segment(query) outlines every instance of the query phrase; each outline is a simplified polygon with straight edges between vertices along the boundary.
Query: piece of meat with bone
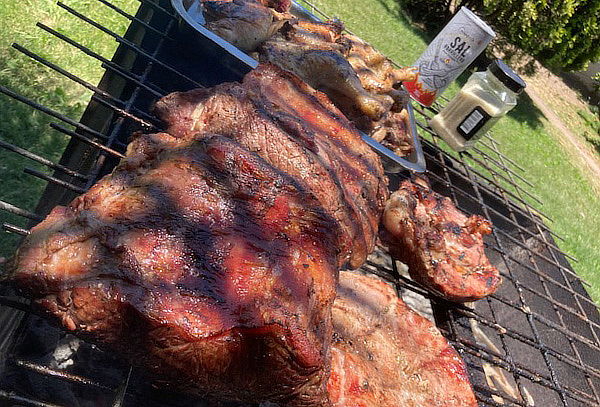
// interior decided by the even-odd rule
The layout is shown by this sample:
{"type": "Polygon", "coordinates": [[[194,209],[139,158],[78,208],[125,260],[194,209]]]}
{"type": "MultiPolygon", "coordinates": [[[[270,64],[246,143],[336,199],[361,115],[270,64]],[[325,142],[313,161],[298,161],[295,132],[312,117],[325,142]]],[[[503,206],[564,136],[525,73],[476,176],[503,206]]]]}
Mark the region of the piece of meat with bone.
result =
{"type": "Polygon", "coordinates": [[[477,402],[470,384],[467,371],[463,361],[432,323],[411,309],[400,299],[391,285],[375,276],[343,271],[340,275],[337,295],[333,308],[334,340],[332,347],[332,372],[327,387],[333,407],[393,407],[416,406],[441,407],[477,407],[477,402]]]}
{"type": "Polygon", "coordinates": [[[40,308],[60,322],[64,328],[104,348],[116,351],[161,380],[162,385],[204,396],[248,402],[271,400],[294,406],[326,406],[325,384],[330,364],[331,310],[337,277],[334,227],[316,199],[289,177],[227,137],[204,134],[180,140],[166,134],[140,136],[131,143],[122,164],[67,207],[58,207],[25,238],[12,263],[12,278],[40,308]]]}
{"type": "Polygon", "coordinates": [[[224,84],[213,88],[174,93],[160,100],[155,107],[155,113],[167,124],[168,132],[178,137],[189,137],[198,132],[217,133],[231,137],[248,149],[257,153],[270,164],[293,177],[299,185],[317,198],[325,211],[336,223],[334,231],[338,238],[339,266],[359,267],[374,247],[379,221],[387,196],[386,180],[379,159],[362,141],[357,131],[322,94],[310,88],[293,75],[273,66],[261,65],[244,78],[243,84],[224,84]]]}
{"type": "Polygon", "coordinates": [[[468,217],[456,208],[450,199],[433,192],[429,186],[420,185],[405,179],[397,191],[392,194],[386,206],[383,218],[383,224],[386,230],[382,233],[382,237],[394,257],[407,264],[411,277],[431,291],[450,301],[465,302],[479,299],[496,292],[501,280],[498,270],[491,265],[484,251],[483,236],[492,232],[490,221],[476,215],[468,217]]]}
{"type": "Polygon", "coordinates": [[[384,93],[388,94],[396,91],[396,88],[401,82],[414,79],[415,73],[411,67],[395,68],[392,61],[376,50],[371,45],[354,35],[348,34],[344,34],[341,39],[337,40],[347,44],[348,50],[346,56],[348,61],[356,72],[364,88],[369,91],[380,94],[384,93]]]}
{"type": "Polygon", "coordinates": [[[361,112],[374,120],[379,120],[393,104],[393,99],[385,95],[374,95],[365,90],[357,74],[343,54],[347,50],[344,45],[334,41],[339,36],[340,26],[338,22],[314,23],[307,24],[294,21],[286,23],[281,33],[271,38],[259,47],[259,57],[260,61],[274,64],[297,75],[313,87],[327,93],[334,101],[337,93],[343,95],[351,100],[361,112]]]}
{"type": "Polygon", "coordinates": [[[239,0],[203,0],[204,14],[207,22],[205,27],[243,51],[248,52],[255,51],[258,46],[273,35],[292,17],[287,11],[290,2],[275,1],[239,0]]]}

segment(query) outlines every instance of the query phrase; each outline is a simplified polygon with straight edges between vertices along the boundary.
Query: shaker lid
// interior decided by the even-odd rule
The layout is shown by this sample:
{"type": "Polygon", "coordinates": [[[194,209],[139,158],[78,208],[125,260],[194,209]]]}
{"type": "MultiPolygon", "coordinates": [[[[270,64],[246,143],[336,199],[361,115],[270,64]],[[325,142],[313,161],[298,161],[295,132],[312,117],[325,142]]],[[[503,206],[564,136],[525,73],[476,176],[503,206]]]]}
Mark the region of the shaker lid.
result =
{"type": "Polygon", "coordinates": [[[507,65],[502,61],[502,60],[498,59],[490,64],[488,68],[492,74],[502,82],[507,88],[516,93],[520,93],[526,86],[526,84],[524,80],[507,65]]]}

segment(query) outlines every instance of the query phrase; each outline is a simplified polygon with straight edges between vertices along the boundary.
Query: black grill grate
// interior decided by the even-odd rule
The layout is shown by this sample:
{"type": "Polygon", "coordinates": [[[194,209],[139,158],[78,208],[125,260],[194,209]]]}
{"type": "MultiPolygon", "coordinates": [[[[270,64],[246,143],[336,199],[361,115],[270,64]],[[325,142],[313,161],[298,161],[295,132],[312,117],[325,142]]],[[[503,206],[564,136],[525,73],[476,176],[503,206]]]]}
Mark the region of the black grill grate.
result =
{"type": "MultiPolygon", "coordinates": [[[[377,274],[393,278],[401,289],[430,300],[437,325],[467,361],[480,406],[600,406],[600,314],[585,290],[586,283],[574,274],[567,259],[576,260],[560,251],[555,242],[559,237],[545,225],[550,219],[527,202],[542,203],[529,190],[532,186],[525,178],[525,170],[501,153],[501,146],[489,135],[468,153],[448,154],[425,122],[440,106],[427,109],[417,108],[417,122],[422,133],[429,177],[435,190],[449,197],[466,213],[483,215],[494,222],[494,232],[485,241],[490,260],[502,271],[504,282],[499,292],[471,306],[451,304],[430,295],[402,274],[394,261],[387,266],[370,262],[364,268],[377,274]]],[[[117,41],[119,47],[113,59],[109,60],[40,22],[38,27],[81,51],[83,57],[92,58],[101,63],[106,72],[99,85],[95,86],[17,44],[12,46],[26,56],[94,93],[80,123],[2,87],[0,92],[56,119],[51,128],[72,138],[58,164],[0,139],[0,147],[46,166],[53,174],[27,169],[27,173],[48,182],[37,209],[31,211],[0,201],[0,209],[22,217],[21,225],[3,223],[4,230],[24,235],[56,205],[65,204],[111,170],[122,156],[130,133],[138,130],[151,131],[160,130],[160,123],[148,112],[151,103],[166,93],[238,79],[245,69],[225,55],[214,55],[185,48],[179,38],[178,23],[168,0],[138,0],[141,6],[134,17],[105,0],[97,0],[132,23],[123,37],[59,1],[58,6],[117,41]]],[[[142,375],[112,357],[59,331],[31,312],[26,301],[6,290],[0,301],[0,322],[5,328],[5,337],[0,337],[0,360],[5,359],[5,368],[0,371],[0,400],[11,405],[40,406],[95,405],[164,405],[181,406],[202,405],[199,401],[155,390],[146,384],[142,375]],[[76,347],[74,365],[66,368],[48,360],[49,344],[76,347]]],[[[310,3],[304,2],[313,13],[328,17],[310,3]]]]}

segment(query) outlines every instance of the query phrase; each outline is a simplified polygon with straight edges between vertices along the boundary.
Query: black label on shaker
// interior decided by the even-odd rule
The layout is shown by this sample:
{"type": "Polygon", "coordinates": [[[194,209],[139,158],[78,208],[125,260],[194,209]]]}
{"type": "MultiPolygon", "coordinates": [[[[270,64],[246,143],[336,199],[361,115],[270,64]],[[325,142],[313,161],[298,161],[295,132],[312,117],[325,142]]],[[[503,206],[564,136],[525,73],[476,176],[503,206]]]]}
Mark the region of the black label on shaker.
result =
{"type": "Polygon", "coordinates": [[[460,135],[464,137],[465,140],[470,140],[488,121],[491,117],[485,110],[478,106],[470,112],[462,122],[458,125],[457,130],[460,135]]]}

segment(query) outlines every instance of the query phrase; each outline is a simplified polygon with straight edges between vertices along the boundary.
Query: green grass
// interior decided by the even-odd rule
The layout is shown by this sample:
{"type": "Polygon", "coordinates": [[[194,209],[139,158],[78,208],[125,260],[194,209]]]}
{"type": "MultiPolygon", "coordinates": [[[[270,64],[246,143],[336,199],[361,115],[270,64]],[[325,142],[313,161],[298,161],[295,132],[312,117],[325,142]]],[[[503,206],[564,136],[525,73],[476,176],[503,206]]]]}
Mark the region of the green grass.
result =
{"type": "MultiPolygon", "coordinates": [[[[596,302],[600,304],[600,200],[597,193],[593,190],[588,178],[572,163],[568,161],[567,155],[552,133],[554,129],[526,95],[521,95],[518,106],[505,118],[496,124],[493,130],[494,138],[501,143],[501,151],[526,169],[525,177],[535,185],[534,193],[543,202],[542,206],[529,199],[531,205],[541,210],[554,220],[549,226],[555,232],[564,238],[565,242],[557,241],[561,249],[577,258],[579,262],[572,262],[575,271],[591,284],[590,293],[596,302]]],[[[368,4],[363,0],[317,0],[316,5],[326,13],[344,20],[347,27],[400,64],[409,65],[415,61],[432,38],[410,24],[403,14],[396,0],[372,0],[368,4]]],[[[446,96],[451,96],[458,91],[460,80],[447,90],[446,96]]]]}
{"type": "MultiPolygon", "coordinates": [[[[578,258],[579,262],[573,264],[575,270],[592,284],[591,295],[600,302],[600,201],[584,175],[573,165],[565,160],[567,156],[552,134],[553,130],[528,98],[523,96],[518,107],[494,127],[494,136],[501,144],[502,151],[527,169],[526,177],[535,184],[535,193],[544,203],[541,209],[556,221],[549,226],[566,239],[559,247],[578,258]]],[[[3,0],[0,6],[0,83],[76,119],[80,116],[90,97],[90,93],[10,49],[10,43],[16,41],[92,83],[97,83],[103,71],[97,62],[33,26],[38,21],[42,21],[108,57],[115,51],[116,44],[111,38],[91,28],[59,8],[51,0],[3,0]]],[[[432,38],[408,23],[395,0],[369,0],[368,5],[365,0],[318,0],[316,4],[329,14],[341,18],[349,28],[400,64],[411,65],[432,38]]],[[[0,138],[31,150],[57,161],[67,139],[47,127],[49,118],[0,95],[0,138]]],[[[33,210],[44,183],[22,173],[24,166],[37,167],[30,162],[0,150],[0,199],[33,210]],[[22,185],[33,185],[24,191],[22,185]]],[[[129,22],[94,0],[69,0],[68,4],[88,14],[117,32],[124,32],[129,22]]],[[[7,256],[13,251],[15,238],[7,234],[0,234],[0,256],[7,256]]],[[[140,3],[130,0],[111,0],[132,13],[140,3]]],[[[24,225],[21,221],[0,212],[0,221],[24,225]]],[[[455,83],[448,91],[449,96],[459,89],[455,83]]]]}
{"type": "MultiPolygon", "coordinates": [[[[100,63],[35,26],[36,22],[41,22],[83,44],[91,47],[103,56],[111,58],[118,44],[111,38],[76,18],[57,6],[54,0],[2,0],[0,7],[0,84],[75,119],[79,119],[92,93],[11,48],[11,44],[15,42],[44,57],[50,61],[94,84],[98,83],[103,72],[100,63]]],[[[28,149],[40,155],[57,162],[68,140],[65,136],[49,128],[50,119],[45,115],[5,96],[0,94],[0,139],[28,149]]],[[[25,209],[33,210],[45,185],[43,181],[22,172],[27,167],[50,173],[45,167],[6,151],[0,149],[0,199],[25,209]]],[[[119,33],[124,33],[129,21],[95,0],[70,0],[65,2],[119,33]]],[[[13,252],[18,236],[0,232],[0,257],[8,256],[13,252]]],[[[130,0],[110,0],[115,4],[132,13],[140,3],[130,0]]],[[[0,216],[0,221],[25,226],[23,219],[2,212],[0,216]]]]}

